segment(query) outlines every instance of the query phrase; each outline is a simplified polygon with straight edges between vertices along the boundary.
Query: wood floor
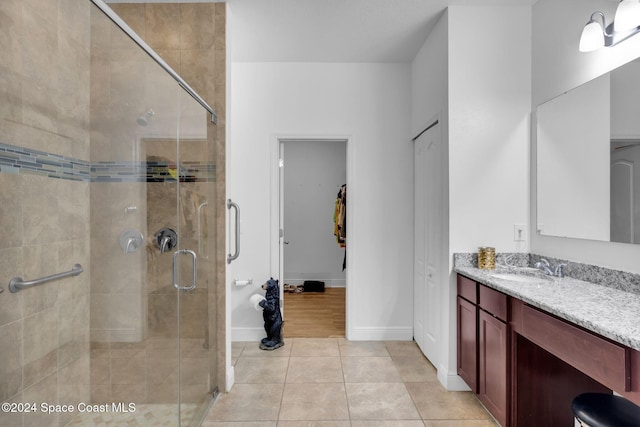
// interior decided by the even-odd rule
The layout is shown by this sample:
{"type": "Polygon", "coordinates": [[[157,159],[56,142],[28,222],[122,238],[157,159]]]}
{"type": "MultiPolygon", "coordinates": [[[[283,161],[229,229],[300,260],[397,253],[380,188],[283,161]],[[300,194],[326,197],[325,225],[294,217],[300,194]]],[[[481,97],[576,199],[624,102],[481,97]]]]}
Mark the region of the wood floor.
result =
{"type": "Polygon", "coordinates": [[[322,338],[345,337],[345,288],[326,288],[324,292],[284,293],[284,338],[322,338]]]}

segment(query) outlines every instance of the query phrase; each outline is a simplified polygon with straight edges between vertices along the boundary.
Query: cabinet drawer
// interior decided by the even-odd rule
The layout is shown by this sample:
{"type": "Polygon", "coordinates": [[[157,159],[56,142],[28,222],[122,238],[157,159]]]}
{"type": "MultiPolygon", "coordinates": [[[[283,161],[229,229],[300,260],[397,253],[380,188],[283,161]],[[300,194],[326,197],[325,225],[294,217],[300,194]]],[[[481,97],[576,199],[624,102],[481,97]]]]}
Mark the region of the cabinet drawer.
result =
{"type": "Polygon", "coordinates": [[[495,290],[482,285],[479,285],[479,304],[481,308],[500,319],[506,322],[507,318],[507,308],[508,300],[506,295],[495,290]]]}
{"type": "Polygon", "coordinates": [[[528,306],[523,305],[521,315],[521,329],[520,334],[557,357],[611,389],[621,392],[630,390],[630,349],[600,337],[528,306]]]}
{"type": "Polygon", "coordinates": [[[457,274],[457,291],[458,295],[471,302],[476,305],[478,301],[477,292],[477,286],[476,282],[466,277],[457,274]]]}

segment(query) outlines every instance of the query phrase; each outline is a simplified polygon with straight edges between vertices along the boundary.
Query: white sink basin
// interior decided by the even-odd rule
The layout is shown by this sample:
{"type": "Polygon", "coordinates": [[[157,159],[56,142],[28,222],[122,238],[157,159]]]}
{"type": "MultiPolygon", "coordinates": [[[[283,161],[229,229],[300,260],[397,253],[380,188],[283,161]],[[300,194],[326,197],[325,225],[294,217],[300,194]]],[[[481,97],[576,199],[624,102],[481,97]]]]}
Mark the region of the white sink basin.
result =
{"type": "Polygon", "coordinates": [[[545,283],[550,283],[551,279],[546,278],[542,277],[538,277],[523,275],[508,273],[499,273],[495,274],[491,274],[493,278],[515,282],[524,283],[534,284],[545,283]]]}

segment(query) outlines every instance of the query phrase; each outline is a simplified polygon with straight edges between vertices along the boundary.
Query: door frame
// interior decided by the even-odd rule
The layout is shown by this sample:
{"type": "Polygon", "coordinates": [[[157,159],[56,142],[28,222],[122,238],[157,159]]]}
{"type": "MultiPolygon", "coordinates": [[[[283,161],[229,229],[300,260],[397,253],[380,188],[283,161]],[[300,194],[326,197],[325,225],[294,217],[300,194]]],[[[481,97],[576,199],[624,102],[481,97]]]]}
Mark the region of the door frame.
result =
{"type": "MultiPolygon", "coordinates": [[[[280,281],[283,273],[283,239],[280,235],[282,220],[281,179],[280,154],[280,142],[297,141],[318,142],[329,141],[340,141],[346,143],[346,183],[351,197],[357,189],[354,177],[354,164],[353,137],[349,135],[321,135],[299,134],[275,134],[271,136],[270,159],[270,224],[270,275],[280,281]]],[[[352,298],[354,278],[353,263],[353,256],[348,256],[346,260],[345,323],[345,338],[349,339],[351,332],[351,315],[352,311],[350,305],[352,298]]],[[[350,225],[347,229],[347,239],[350,254],[354,253],[355,244],[353,238],[355,225],[353,221],[355,207],[353,202],[347,210],[347,221],[350,225]]],[[[283,287],[280,286],[281,311],[284,306],[284,298],[283,287]]]]}

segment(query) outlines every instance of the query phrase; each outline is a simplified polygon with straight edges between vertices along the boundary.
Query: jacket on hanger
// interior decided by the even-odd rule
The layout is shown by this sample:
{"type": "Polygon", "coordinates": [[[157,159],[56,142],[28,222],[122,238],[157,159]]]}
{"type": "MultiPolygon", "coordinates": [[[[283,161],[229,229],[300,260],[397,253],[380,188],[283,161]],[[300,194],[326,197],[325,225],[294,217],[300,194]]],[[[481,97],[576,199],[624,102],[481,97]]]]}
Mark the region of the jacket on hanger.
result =
{"type": "Polygon", "coordinates": [[[346,247],[346,198],[347,200],[346,191],[346,184],[341,186],[336,198],[334,214],[334,235],[338,244],[342,247],[346,247]]]}

